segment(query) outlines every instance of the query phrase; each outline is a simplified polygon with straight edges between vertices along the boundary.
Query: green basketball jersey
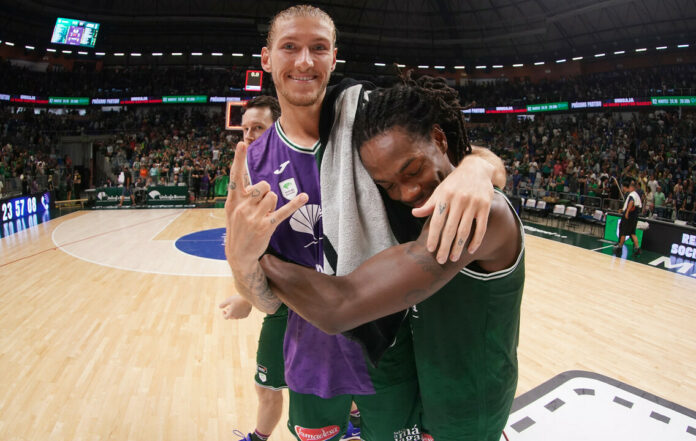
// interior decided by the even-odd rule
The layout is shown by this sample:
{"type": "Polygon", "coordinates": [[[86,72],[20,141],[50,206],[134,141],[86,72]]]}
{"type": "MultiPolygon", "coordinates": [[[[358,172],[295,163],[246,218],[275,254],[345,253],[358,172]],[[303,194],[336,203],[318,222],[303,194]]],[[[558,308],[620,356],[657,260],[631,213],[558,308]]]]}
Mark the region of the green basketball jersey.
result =
{"type": "Polygon", "coordinates": [[[518,373],[517,350],[519,333],[520,307],[524,283],[524,235],[521,222],[515,214],[520,229],[521,245],[517,260],[510,268],[492,273],[483,273],[472,265],[463,270],[433,296],[412,308],[410,319],[418,378],[423,404],[423,428],[438,441],[487,440],[498,441],[507,419],[516,389],[518,373]]]}

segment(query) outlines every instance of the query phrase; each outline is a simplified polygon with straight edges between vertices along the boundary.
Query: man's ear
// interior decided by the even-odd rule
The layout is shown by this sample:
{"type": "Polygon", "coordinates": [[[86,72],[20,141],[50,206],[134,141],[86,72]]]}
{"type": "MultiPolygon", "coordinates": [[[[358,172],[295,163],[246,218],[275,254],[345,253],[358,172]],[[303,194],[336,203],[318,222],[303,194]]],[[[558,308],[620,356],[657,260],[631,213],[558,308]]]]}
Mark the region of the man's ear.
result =
{"type": "Polygon", "coordinates": [[[431,137],[437,147],[443,154],[447,153],[448,147],[447,139],[445,134],[441,127],[437,124],[434,124],[431,133],[431,137]]]}
{"type": "Polygon", "coordinates": [[[266,47],[264,46],[261,51],[261,63],[262,67],[265,72],[269,73],[273,72],[271,71],[270,50],[266,47]]]}

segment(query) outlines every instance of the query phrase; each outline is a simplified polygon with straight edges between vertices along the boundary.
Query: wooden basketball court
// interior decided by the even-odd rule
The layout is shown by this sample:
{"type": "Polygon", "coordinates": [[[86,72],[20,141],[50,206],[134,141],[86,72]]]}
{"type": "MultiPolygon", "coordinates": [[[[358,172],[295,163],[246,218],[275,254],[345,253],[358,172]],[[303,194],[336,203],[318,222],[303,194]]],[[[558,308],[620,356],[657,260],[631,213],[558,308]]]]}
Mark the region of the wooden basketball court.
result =
{"type": "MultiPolygon", "coordinates": [[[[248,431],[254,428],[256,405],[253,381],[255,352],[262,314],[255,312],[243,321],[224,321],[217,305],[235,291],[225,262],[183,254],[174,247],[175,239],[196,231],[224,227],[223,209],[193,209],[185,210],[113,210],[76,212],[0,239],[0,440],[208,440],[238,440],[232,430],[248,431]]],[[[691,409],[696,408],[696,279],[529,235],[527,239],[527,280],[523,303],[518,396],[566,370],[585,370],[611,377],[691,409]]],[[[275,441],[292,441],[283,420],[271,438],[275,441]]]]}

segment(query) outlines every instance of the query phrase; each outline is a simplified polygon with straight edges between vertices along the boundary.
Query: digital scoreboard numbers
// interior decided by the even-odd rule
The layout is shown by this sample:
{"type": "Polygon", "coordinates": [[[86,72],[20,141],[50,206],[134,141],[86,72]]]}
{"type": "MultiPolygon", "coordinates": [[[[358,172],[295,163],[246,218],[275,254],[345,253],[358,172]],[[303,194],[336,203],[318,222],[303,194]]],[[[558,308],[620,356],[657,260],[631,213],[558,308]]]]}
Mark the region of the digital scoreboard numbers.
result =
{"type": "Polygon", "coordinates": [[[51,43],[63,44],[76,46],[80,46],[94,48],[99,30],[100,24],[81,20],[62,18],[58,17],[56,23],[51,40],[51,43]]]}
{"type": "Polygon", "coordinates": [[[247,70],[246,74],[245,91],[261,91],[262,87],[263,75],[263,71],[251,70],[247,70]]]}
{"type": "Polygon", "coordinates": [[[0,213],[2,217],[2,229],[0,233],[0,237],[5,237],[35,225],[39,224],[39,218],[44,222],[49,215],[50,201],[50,193],[48,193],[17,197],[0,201],[0,213]]]}

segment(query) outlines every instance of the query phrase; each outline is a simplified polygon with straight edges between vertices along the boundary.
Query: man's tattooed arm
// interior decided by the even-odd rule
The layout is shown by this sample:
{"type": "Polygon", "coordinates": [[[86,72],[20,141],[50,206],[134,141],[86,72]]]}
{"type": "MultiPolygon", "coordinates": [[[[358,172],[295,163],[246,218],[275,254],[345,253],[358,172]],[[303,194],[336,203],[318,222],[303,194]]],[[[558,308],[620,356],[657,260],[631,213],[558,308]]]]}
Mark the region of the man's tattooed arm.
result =
{"type": "Polygon", "coordinates": [[[259,264],[255,263],[251,268],[240,271],[233,271],[233,275],[235,279],[235,286],[239,294],[261,311],[267,313],[272,313],[276,312],[282,302],[273,292],[269,284],[264,272],[259,264]]]}
{"type": "Polygon", "coordinates": [[[368,259],[350,274],[338,277],[321,274],[314,269],[283,262],[271,256],[265,256],[261,261],[261,265],[275,293],[280,300],[324,332],[331,333],[343,332],[373,320],[405,309],[426,299],[438,291],[464,267],[475,260],[485,262],[499,262],[504,268],[515,256],[519,241],[519,228],[511,211],[506,202],[501,200],[494,202],[489,218],[488,231],[484,244],[473,254],[465,252],[457,262],[438,263],[435,256],[427,250],[428,224],[423,230],[418,240],[389,248],[368,259]]]}

